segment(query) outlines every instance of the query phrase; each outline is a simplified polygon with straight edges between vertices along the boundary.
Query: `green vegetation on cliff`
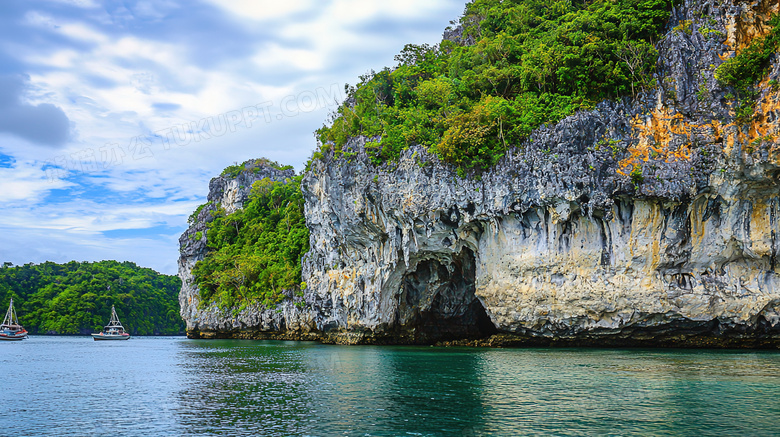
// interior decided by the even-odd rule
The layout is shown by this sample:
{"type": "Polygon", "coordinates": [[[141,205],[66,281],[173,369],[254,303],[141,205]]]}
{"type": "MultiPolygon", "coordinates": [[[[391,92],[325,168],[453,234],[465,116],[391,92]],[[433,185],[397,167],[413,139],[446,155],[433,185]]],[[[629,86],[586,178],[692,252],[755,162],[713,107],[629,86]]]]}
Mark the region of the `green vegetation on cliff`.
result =
{"type": "Polygon", "coordinates": [[[481,170],[491,167],[503,156],[509,145],[516,144],[542,124],[557,121],[581,108],[589,108],[599,101],[632,94],[649,87],[657,57],[653,46],[669,16],[669,0],[476,0],[468,4],[460,23],[463,35],[445,40],[435,47],[407,45],[397,58],[397,67],[365,75],[357,86],[350,89],[347,101],[337,110],[331,124],[316,131],[322,148],[315,158],[332,147],[340,154],[349,137],[361,135],[380,138],[367,146],[375,164],[396,159],[402,150],[414,144],[421,144],[461,170],[481,170]]]}
{"type": "Polygon", "coordinates": [[[719,66],[715,73],[715,78],[723,85],[733,86],[737,92],[738,104],[736,108],[737,121],[743,123],[749,122],[754,113],[755,99],[758,94],[755,88],[756,83],[766,75],[770,66],[770,60],[780,49],[780,15],[775,15],[767,23],[770,27],[769,33],[763,37],[755,38],[748,46],[719,66]]]}
{"type": "Polygon", "coordinates": [[[270,160],[266,158],[256,159],[248,160],[240,164],[229,166],[222,171],[221,176],[226,176],[234,178],[244,171],[258,171],[264,165],[266,165],[277,170],[286,170],[293,169],[293,166],[288,165],[282,166],[278,162],[270,160]]]}
{"type": "Polygon", "coordinates": [[[103,261],[93,263],[73,261],[65,264],[47,263],[16,266],[6,263],[0,270],[0,302],[4,310],[13,296],[20,322],[30,333],[85,334],[99,331],[109,321],[112,304],[116,306],[116,311],[126,329],[135,335],[175,335],[183,332],[184,324],[179,314],[178,295],[181,283],[178,277],[160,274],[149,268],[142,268],[131,262],[103,261]]]}
{"type": "Polygon", "coordinates": [[[275,182],[266,178],[253,184],[249,198],[242,209],[227,215],[222,207],[215,212],[214,219],[208,224],[207,237],[208,253],[204,259],[196,263],[192,273],[199,288],[202,307],[214,302],[222,308],[240,308],[255,302],[270,307],[284,299],[286,291],[301,292],[301,258],[309,250],[309,233],[305,223],[303,207],[304,203],[300,187],[301,175],[284,182],[275,182]]]}

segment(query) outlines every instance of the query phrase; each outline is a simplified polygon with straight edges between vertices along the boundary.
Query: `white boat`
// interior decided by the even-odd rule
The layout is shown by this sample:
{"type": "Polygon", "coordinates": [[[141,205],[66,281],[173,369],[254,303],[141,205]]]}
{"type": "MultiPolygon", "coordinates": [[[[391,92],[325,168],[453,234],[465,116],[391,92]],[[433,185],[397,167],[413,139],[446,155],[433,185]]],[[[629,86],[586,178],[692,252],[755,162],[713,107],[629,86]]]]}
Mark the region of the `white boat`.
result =
{"type": "Polygon", "coordinates": [[[19,324],[18,319],[13,306],[13,299],[11,298],[8,310],[2,323],[0,326],[0,340],[9,341],[17,341],[25,339],[27,336],[28,332],[19,324]]]}
{"type": "Polygon", "coordinates": [[[93,339],[97,341],[100,340],[126,340],[130,338],[130,334],[126,333],[117,316],[114,306],[112,304],[112,312],[109,324],[105,326],[102,332],[92,334],[93,339]]]}

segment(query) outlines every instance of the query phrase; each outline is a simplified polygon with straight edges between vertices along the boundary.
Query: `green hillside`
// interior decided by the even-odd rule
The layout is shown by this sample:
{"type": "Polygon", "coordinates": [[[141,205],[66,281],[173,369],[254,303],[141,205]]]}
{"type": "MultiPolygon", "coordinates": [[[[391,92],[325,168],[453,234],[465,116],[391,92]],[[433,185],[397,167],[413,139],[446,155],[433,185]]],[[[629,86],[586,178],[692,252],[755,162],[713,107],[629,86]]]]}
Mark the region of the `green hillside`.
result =
{"type": "Polygon", "coordinates": [[[5,312],[10,298],[13,297],[20,322],[31,334],[86,334],[99,331],[108,322],[112,305],[116,306],[117,313],[126,329],[134,335],[175,335],[183,332],[184,324],[179,315],[178,294],[181,284],[178,277],[160,274],[151,269],[140,267],[131,262],[103,261],[93,263],[73,261],[65,264],[48,262],[36,265],[31,263],[21,266],[13,266],[7,262],[0,270],[0,304],[5,312]]]}
{"type": "Polygon", "coordinates": [[[209,251],[203,260],[197,262],[192,272],[200,289],[202,306],[215,301],[220,307],[239,307],[255,302],[271,307],[285,298],[285,291],[301,293],[301,258],[309,250],[309,233],[306,227],[303,208],[303,198],[300,187],[301,175],[284,182],[274,182],[268,179],[257,181],[253,184],[249,198],[242,209],[228,215],[221,207],[214,213],[214,220],[208,224],[207,238],[209,251]]]}
{"type": "Polygon", "coordinates": [[[331,123],[317,131],[322,150],[314,155],[316,159],[331,148],[338,154],[352,152],[343,149],[349,137],[361,135],[380,138],[367,146],[376,165],[397,159],[401,151],[414,144],[422,145],[465,172],[490,168],[504,155],[508,147],[518,144],[540,125],[558,121],[580,109],[593,107],[599,101],[630,95],[655,86],[651,79],[658,55],[653,45],[661,36],[672,3],[668,0],[476,0],[468,4],[457,28],[437,46],[407,45],[396,58],[398,65],[362,76],[357,86],[350,88],[348,98],[335,114],[331,123]]]}

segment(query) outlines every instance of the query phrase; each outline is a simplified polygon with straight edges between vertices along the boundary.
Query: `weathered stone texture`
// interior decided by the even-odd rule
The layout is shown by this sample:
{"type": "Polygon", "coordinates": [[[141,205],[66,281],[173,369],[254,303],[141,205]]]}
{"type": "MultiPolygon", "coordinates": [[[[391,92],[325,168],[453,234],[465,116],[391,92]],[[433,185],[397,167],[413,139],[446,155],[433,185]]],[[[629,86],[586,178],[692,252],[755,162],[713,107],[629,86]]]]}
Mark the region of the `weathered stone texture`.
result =
{"type": "MultiPolygon", "coordinates": [[[[190,311],[193,293],[182,291],[183,312],[189,326],[208,326],[214,330],[284,331],[287,335],[347,343],[427,343],[494,336],[482,344],[672,345],[778,347],[780,340],[780,268],[777,264],[780,205],[780,93],[767,85],[770,79],[780,79],[780,64],[775,57],[769,77],[763,79],[754,121],[742,126],[734,122],[734,103],[713,77],[714,69],[763,30],[756,23],[780,7],[766,0],[750,2],[688,1],[674,9],[666,37],[659,44],[658,87],[621,102],[606,102],[536,131],[489,172],[464,179],[420,147],[405,150],[399,162],[372,166],[363,148],[366,138],[355,138],[348,144],[349,158],[330,155],[312,163],[302,182],[311,249],[302,262],[306,307],[301,312],[289,305],[265,320],[262,312],[235,321],[190,311]],[[672,29],[686,19],[691,21],[690,33],[672,29]]],[[[198,224],[182,236],[182,278],[203,250],[189,250],[189,235],[198,224]]]]}

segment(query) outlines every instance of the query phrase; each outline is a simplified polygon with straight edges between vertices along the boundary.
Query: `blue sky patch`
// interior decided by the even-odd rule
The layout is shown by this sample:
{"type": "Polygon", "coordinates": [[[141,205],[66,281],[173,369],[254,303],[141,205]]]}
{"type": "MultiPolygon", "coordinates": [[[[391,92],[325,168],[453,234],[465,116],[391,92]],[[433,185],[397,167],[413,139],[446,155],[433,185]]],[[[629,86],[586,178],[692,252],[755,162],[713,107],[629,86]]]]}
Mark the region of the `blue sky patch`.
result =
{"type": "Polygon", "coordinates": [[[12,168],[16,160],[11,156],[0,153],[0,168],[12,168]]]}
{"type": "Polygon", "coordinates": [[[183,228],[163,225],[152,226],[152,227],[136,229],[120,229],[107,231],[103,231],[103,235],[108,238],[115,239],[142,238],[153,238],[157,236],[168,236],[181,234],[183,228]]]}

